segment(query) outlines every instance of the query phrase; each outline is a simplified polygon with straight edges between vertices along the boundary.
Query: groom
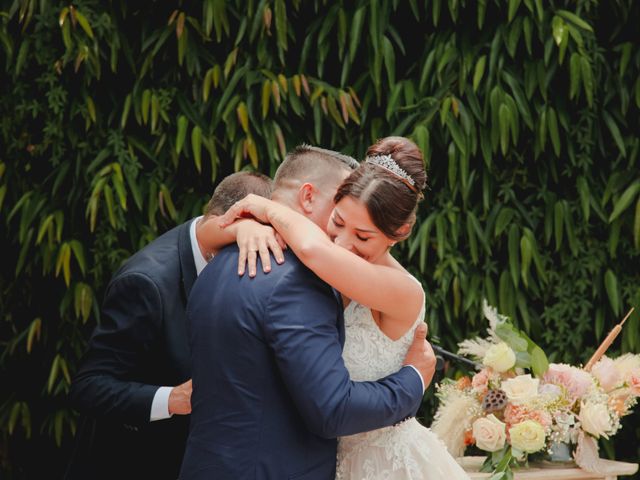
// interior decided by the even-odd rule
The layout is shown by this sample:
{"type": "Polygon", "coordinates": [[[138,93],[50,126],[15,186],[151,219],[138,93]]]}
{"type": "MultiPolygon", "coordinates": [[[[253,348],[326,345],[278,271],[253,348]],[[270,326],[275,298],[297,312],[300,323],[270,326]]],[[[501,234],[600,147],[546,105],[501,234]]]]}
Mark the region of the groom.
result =
{"type": "MultiPolygon", "coordinates": [[[[339,295],[310,271],[287,249],[285,263],[266,275],[261,272],[253,279],[237,276],[238,249],[233,245],[221,251],[203,271],[192,289],[188,305],[193,382],[191,426],[180,476],[182,480],[205,479],[333,479],[335,475],[336,437],[392,425],[416,413],[424,392],[433,375],[435,359],[422,330],[405,360],[406,367],[378,382],[352,382],[341,358],[344,333],[342,305],[339,295]]],[[[335,153],[307,147],[300,147],[289,154],[276,173],[272,199],[292,207],[325,229],[332,208],[334,192],[350,171],[335,153]]]]}

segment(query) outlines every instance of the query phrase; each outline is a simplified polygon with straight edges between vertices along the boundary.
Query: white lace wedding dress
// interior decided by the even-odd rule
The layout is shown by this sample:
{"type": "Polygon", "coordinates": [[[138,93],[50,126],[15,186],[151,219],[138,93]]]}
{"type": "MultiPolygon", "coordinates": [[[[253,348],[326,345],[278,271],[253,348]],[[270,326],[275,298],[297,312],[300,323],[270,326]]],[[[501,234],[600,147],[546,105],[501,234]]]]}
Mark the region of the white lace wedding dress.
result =
{"type": "MultiPolygon", "coordinates": [[[[436,435],[418,422],[414,417],[397,425],[359,434],[338,438],[337,480],[453,480],[469,478],[436,435]]],[[[377,380],[398,370],[413,339],[414,330],[424,318],[424,308],[411,329],[400,339],[393,341],[380,330],[374,320],[369,308],[352,301],[345,310],[345,341],[343,357],[353,381],[364,381],[377,380]]]]}

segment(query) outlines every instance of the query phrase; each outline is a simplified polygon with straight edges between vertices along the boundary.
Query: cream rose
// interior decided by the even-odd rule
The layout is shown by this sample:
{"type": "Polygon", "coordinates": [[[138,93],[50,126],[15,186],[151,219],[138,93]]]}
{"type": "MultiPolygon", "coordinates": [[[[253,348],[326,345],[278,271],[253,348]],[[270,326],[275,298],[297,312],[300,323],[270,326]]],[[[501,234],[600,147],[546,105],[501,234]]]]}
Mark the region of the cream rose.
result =
{"type": "Polygon", "coordinates": [[[506,440],[506,425],[495,417],[492,413],[486,417],[479,418],[475,420],[472,427],[473,431],[473,435],[477,447],[485,451],[494,452],[503,448],[506,440]]]}
{"type": "Polygon", "coordinates": [[[503,381],[500,388],[505,392],[509,401],[515,404],[521,404],[530,400],[538,395],[539,379],[532,378],[530,374],[522,375],[509,379],[503,381]]]}
{"type": "Polygon", "coordinates": [[[514,367],[516,360],[516,356],[514,352],[506,343],[503,342],[492,346],[487,350],[483,359],[483,364],[500,373],[506,372],[507,371],[514,367]]]}
{"type": "Polygon", "coordinates": [[[509,433],[512,447],[525,453],[534,453],[544,448],[545,444],[545,432],[542,425],[532,420],[526,420],[513,426],[509,429],[509,433]]]}
{"type": "Polygon", "coordinates": [[[602,403],[588,402],[582,402],[579,415],[578,417],[581,423],[583,430],[597,438],[601,436],[608,438],[607,434],[612,428],[612,423],[607,405],[602,403]]]}

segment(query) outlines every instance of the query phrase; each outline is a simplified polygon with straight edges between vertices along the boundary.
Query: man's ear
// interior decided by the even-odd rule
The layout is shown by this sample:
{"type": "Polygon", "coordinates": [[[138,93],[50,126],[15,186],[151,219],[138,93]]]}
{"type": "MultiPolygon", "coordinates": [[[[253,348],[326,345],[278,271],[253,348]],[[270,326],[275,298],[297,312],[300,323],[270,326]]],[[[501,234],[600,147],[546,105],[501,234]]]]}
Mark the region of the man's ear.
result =
{"type": "Polygon", "coordinates": [[[298,201],[300,206],[306,215],[311,214],[313,210],[313,203],[315,192],[315,187],[310,183],[306,182],[299,188],[298,193],[298,201]]]}

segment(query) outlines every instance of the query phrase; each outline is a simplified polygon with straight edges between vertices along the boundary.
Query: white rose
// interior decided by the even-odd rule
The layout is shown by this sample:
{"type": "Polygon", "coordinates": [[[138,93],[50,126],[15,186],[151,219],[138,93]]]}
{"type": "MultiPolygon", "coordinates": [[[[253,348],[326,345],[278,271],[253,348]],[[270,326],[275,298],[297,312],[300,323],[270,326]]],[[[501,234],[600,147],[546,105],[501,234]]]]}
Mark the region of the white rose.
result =
{"type": "Polygon", "coordinates": [[[582,402],[579,415],[578,416],[583,430],[597,438],[601,436],[608,438],[607,433],[613,428],[609,412],[607,405],[602,403],[588,402],[582,402]]]}
{"type": "Polygon", "coordinates": [[[539,379],[532,378],[530,374],[522,375],[509,379],[503,381],[500,388],[506,393],[508,400],[514,404],[520,404],[529,401],[538,395],[539,379]]]}
{"type": "Polygon", "coordinates": [[[486,417],[478,418],[473,424],[473,434],[477,447],[485,451],[494,452],[502,449],[506,440],[506,425],[495,417],[492,413],[486,417]]]}
{"type": "Polygon", "coordinates": [[[526,420],[515,425],[509,429],[509,433],[512,447],[522,452],[529,453],[534,453],[545,447],[545,432],[543,426],[538,422],[531,420],[526,420]]]}
{"type": "Polygon", "coordinates": [[[500,373],[505,372],[514,367],[516,360],[516,356],[514,352],[506,343],[503,342],[492,346],[487,350],[483,359],[483,364],[500,373]]]}

